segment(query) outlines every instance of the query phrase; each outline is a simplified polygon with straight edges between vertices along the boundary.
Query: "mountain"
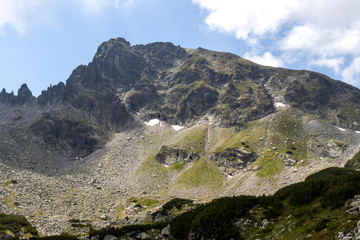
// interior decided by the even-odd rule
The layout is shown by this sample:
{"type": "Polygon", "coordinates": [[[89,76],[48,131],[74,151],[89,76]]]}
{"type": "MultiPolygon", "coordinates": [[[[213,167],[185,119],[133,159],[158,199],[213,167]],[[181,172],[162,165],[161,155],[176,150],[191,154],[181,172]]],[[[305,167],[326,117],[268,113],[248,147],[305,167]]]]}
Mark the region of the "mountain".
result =
{"type": "Polygon", "coordinates": [[[66,82],[51,86],[35,98],[26,85],[22,85],[17,94],[0,91],[0,172],[3,177],[0,181],[0,212],[24,215],[43,234],[60,233],[71,226],[69,220],[75,218],[90,222],[96,227],[141,222],[163,202],[173,197],[190,198],[205,202],[216,197],[249,194],[253,195],[272,194],[280,188],[303,180],[309,175],[327,167],[342,166],[360,150],[360,90],[356,88],[318,73],[261,66],[233,54],[200,49],[185,49],[170,43],[156,43],[132,46],[125,39],[117,38],[101,43],[91,63],[76,68],[66,82]],[[144,209],[136,209],[133,198],[143,202],[144,209]]]}

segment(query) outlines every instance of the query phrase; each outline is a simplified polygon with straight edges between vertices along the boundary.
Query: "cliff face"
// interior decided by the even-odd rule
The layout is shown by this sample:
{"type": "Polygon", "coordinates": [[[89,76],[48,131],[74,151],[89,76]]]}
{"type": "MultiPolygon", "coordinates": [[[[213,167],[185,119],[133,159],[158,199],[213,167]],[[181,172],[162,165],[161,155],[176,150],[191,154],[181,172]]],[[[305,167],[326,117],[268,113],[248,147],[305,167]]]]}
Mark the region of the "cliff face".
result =
{"type": "MultiPolygon", "coordinates": [[[[299,181],[313,172],[329,166],[341,166],[360,148],[360,91],[356,88],[318,73],[260,66],[230,53],[216,52],[204,49],[185,49],[170,43],[156,43],[132,46],[123,38],[109,40],[100,45],[92,61],[88,65],[76,67],[66,82],[49,87],[36,99],[26,85],[21,86],[16,96],[3,90],[0,95],[0,163],[36,174],[55,174],[60,178],[71,176],[79,188],[95,187],[102,191],[102,187],[120,189],[124,196],[138,193],[139,189],[149,193],[185,197],[210,198],[222,195],[271,193],[282,186],[299,181]]],[[[90,209],[85,209],[91,214],[99,214],[90,209]]],[[[108,192],[100,192],[106,197],[108,192]]]]}

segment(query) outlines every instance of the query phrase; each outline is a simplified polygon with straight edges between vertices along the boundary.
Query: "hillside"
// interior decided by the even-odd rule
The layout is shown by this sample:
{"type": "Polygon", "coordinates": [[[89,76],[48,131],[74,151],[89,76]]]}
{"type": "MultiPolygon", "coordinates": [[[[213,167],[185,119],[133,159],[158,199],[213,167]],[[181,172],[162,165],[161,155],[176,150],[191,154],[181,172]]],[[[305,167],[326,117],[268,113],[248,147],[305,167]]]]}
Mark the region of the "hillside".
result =
{"type": "Polygon", "coordinates": [[[144,221],[147,215],[161,207],[162,203],[174,197],[194,199],[198,202],[204,202],[220,196],[273,194],[280,188],[303,180],[311,174],[327,167],[342,166],[360,150],[360,91],[356,88],[318,73],[260,66],[233,54],[217,52],[204,49],[185,49],[170,43],[155,43],[144,45],[132,45],[122,38],[108,40],[100,45],[92,61],[87,65],[77,67],[66,81],[50,87],[35,98],[26,85],[22,85],[16,96],[3,90],[0,94],[0,168],[0,212],[23,215],[43,234],[58,234],[72,229],[69,220],[75,218],[93,224],[97,229],[111,224],[116,226],[144,221]],[[135,207],[134,198],[147,203],[146,208],[140,210],[135,207]]]}

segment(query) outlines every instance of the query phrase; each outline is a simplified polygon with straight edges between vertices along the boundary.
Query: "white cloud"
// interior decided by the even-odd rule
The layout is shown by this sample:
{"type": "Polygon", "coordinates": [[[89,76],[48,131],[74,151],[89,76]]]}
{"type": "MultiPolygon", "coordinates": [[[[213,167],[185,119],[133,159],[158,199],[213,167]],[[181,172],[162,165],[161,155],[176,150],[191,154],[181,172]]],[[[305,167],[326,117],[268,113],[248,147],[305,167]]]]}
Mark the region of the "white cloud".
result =
{"type": "Polygon", "coordinates": [[[14,28],[18,33],[22,35],[26,34],[29,29],[34,24],[40,23],[43,24],[48,24],[53,21],[54,13],[54,6],[57,1],[39,0],[0,0],[0,31],[6,26],[14,28]]]}
{"type": "Polygon", "coordinates": [[[244,58],[248,59],[256,63],[267,66],[277,67],[281,67],[283,66],[283,62],[278,58],[273,55],[269,52],[266,52],[262,55],[254,55],[251,53],[246,53],[244,56],[244,58]]]}
{"type": "Polygon", "coordinates": [[[356,85],[360,80],[360,57],[355,57],[357,58],[354,58],[351,64],[343,70],[341,74],[344,81],[350,84],[356,85]]]}
{"type": "Polygon", "coordinates": [[[192,1],[210,12],[205,21],[211,29],[223,31],[229,33],[234,33],[239,38],[247,40],[252,36],[263,36],[268,33],[275,32],[290,18],[294,11],[298,9],[300,6],[301,1],[291,0],[275,0],[271,1],[263,0],[254,0],[250,1],[240,0],[194,0],[192,1]]]}
{"type": "MultiPolygon", "coordinates": [[[[328,67],[336,73],[340,73],[345,68],[344,59],[354,59],[360,56],[360,0],[330,0],[326,1],[322,0],[254,0],[250,1],[242,0],[193,0],[194,4],[207,11],[207,15],[205,22],[210,29],[233,35],[238,38],[246,41],[253,50],[262,49],[268,49],[275,50],[288,58],[297,60],[305,55],[309,58],[318,60],[311,62],[312,65],[328,67]]],[[[350,65],[348,69],[353,69],[350,65]]]]}
{"type": "Polygon", "coordinates": [[[209,12],[205,20],[210,29],[224,32],[234,34],[237,38],[247,40],[251,38],[271,38],[275,34],[281,32],[285,35],[282,40],[276,42],[281,43],[278,47],[287,50],[304,50],[316,54],[337,54],[360,53],[360,15],[358,14],[360,10],[360,1],[356,0],[345,0],[341,1],[331,0],[327,1],[319,0],[254,0],[250,1],[240,0],[193,0],[193,2],[209,12]]]}
{"type": "Polygon", "coordinates": [[[315,65],[317,66],[331,68],[334,72],[334,73],[338,74],[340,70],[340,67],[344,64],[345,60],[344,58],[340,57],[338,58],[328,58],[314,59],[309,62],[309,65],[315,65]]]}
{"type": "Polygon", "coordinates": [[[326,27],[317,26],[313,24],[310,24],[302,26],[294,26],[284,39],[279,41],[279,48],[286,51],[288,50],[293,51],[304,51],[310,54],[325,56],[335,56],[341,54],[349,54],[353,55],[360,54],[360,21],[356,21],[347,27],[334,28],[330,26],[326,27]]]}

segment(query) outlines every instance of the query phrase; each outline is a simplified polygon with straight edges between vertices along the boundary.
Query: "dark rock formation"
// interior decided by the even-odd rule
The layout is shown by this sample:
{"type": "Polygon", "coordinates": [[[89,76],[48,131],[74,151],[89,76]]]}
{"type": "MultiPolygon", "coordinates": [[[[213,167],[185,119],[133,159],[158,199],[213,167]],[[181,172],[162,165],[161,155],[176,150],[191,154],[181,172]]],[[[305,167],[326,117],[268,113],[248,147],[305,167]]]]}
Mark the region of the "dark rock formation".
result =
{"type": "Polygon", "coordinates": [[[211,160],[215,161],[218,166],[221,167],[229,168],[242,169],[244,168],[253,162],[258,158],[258,155],[254,152],[242,149],[229,148],[221,152],[216,152],[211,155],[211,160]]]}
{"type": "Polygon", "coordinates": [[[155,159],[159,162],[166,165],[170,166],[175,164],[176,163],[184,160],[184,161],[188,162],[195,161],[199,159],[199,154],[195,153],[193,153],[189,154],[185,149],[178,148],[166,146],[162,146],[158,154],[156,155],[155,159]]]}

